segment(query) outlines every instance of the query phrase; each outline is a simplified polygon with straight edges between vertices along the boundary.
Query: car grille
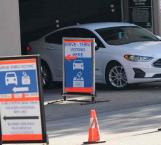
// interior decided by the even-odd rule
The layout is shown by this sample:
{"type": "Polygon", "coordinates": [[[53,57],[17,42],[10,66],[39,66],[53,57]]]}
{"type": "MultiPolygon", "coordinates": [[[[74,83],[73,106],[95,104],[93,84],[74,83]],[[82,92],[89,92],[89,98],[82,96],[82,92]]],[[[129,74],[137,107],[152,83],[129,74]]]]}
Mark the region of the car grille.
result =
{"type": "Polygon", "coordinates": [[[159,59],[153,63],[153,66],[156,67],[161,68],[161,59],[159,59]]]}

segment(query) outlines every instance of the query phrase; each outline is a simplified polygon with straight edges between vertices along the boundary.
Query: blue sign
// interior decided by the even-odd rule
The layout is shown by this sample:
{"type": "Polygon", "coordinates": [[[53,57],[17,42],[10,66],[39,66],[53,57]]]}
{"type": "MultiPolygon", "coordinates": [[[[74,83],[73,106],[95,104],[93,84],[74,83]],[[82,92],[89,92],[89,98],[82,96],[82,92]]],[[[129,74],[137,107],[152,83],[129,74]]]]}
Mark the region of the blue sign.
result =
{"type": "Polygon", "coordinates": [[[94,85],[95,81],[94,78],[94,50],[93,48],[94,44],[94,40],[92,39],[64,39],[64,83],[64,87],[63,89],[64,93],[86,93],[93,94],[95,90],[94,85]]]}
{"type": "Polygon", "coordinates": [[[0,71],[0,80],[1,84],[0,89],[0,94],[4,94],[21,93],[31,93],[39,91],[36,89],[38,89],[36,75],[36,70],[17,70],[13,71],[13,70],[11,71],[0,71]]]}
{"type": "Polygon", "coordinates": [[[29,93],[38,93],[38,87],[37,72],[37,68],[36,64],[35,59],[27,59],[21,60],[15,60],[9,61],[11,60],[5,60],[0,62],[0,83],[1,81],[0,90],[0,94],[6,94],[29,93]]]}
{"type": "Polygon", "coordinates": [[[42,98],[42,92],[40,84],[40,80],[39,57],[37,56],[18,56],[14,57],[0,58],[0,115],[1,141],[6,144],[9,143],[41,143],[45,143],[47,139],[44,120],[44,114],[42,98]]]}

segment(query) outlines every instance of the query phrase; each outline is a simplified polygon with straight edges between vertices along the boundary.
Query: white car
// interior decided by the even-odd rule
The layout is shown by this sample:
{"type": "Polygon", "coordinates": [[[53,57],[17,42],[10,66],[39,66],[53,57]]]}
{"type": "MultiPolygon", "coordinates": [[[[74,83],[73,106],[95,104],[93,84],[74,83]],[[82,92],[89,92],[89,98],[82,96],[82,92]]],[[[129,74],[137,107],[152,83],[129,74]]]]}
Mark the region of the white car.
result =
{"type": "Polygon", "coordinates": [[[13,84],[18,85],[18,83],[17,76],[15,72],[7,72],[5,75],[5,83],[7,87],[9,84],[13,84]]]}
{"type": "Polygon", "coordinates": [[[104,23],[95,23],[72,26],[61,28],[48,34],[44,36],[38,40],[29,43],[29,54],[40,54],[42,67],[41,66],[43,82],[44,86],[50,84],[51,81],[62,81],[62,76],[63,72],[62,61],[63,60],[62,56],[63,52],[62,47],[62,38],[65,37],[93,38],[94,37],[97,45],[95,49],[96,69],[96,83],[106,83],[110,87],[117,89],[124,89],[128,84],[148,82],[157,81],[161,81],[161,42],[159,38],[147,30],[133,24],[125,23],[114,23],[106,22],[104,23]]]}
{"type": "Polygon", "coordinates": [[[73,65],[73,70],[79,69],[84,70],[84,65],[82,60],[74,60],[73,65]]]}

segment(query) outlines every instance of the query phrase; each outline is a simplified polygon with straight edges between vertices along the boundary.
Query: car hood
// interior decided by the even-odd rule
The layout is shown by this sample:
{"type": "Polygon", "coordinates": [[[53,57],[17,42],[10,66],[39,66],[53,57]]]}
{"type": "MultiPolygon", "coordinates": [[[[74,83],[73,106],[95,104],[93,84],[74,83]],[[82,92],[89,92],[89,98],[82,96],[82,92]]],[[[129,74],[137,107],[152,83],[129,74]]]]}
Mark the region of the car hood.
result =
{"type": "Polygon", "coordinates": [[[121,46],[124,54],[126,54],[124,53],[134,55],[149,56],[160,56],[161,58],[161,41],[155,41],[151,42],[153,41],[147,42],[147,41],[145,42],[136,42],[128,44],[123,45],[121,46]]]}

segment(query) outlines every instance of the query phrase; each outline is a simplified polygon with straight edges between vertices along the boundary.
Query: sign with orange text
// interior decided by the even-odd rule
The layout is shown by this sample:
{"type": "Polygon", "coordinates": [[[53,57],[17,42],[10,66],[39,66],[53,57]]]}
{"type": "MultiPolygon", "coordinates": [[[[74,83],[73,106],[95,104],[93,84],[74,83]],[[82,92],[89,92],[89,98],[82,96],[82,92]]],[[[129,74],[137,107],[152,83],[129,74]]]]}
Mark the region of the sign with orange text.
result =
{"type": "Polygon", "coordinates": [[[2,143],[41,143],[46,142],[46,132],[44,120],[44,112],[42,102],[40,85],[39,73],[40,75],[38,61],[39,60],[38,56],[24,56],[22,57],[14,57],[0,58],[0,83],[1,81],[0,90],[0,105],[1,121],[1,125],[2,143]]]}
{"type": "Polygon", "coordinates": [[[85,94],[94,95],[95,93],[95,77],[94,70],[95,72],[94,53],[94,46],[95,40],[91,38],[64,38],[63,41],[64,51],[63,55],[64,55],[64,68],[63,74],[64,72],[63,87],[63,92],[64,94],[73,93],[85,94]]]}

